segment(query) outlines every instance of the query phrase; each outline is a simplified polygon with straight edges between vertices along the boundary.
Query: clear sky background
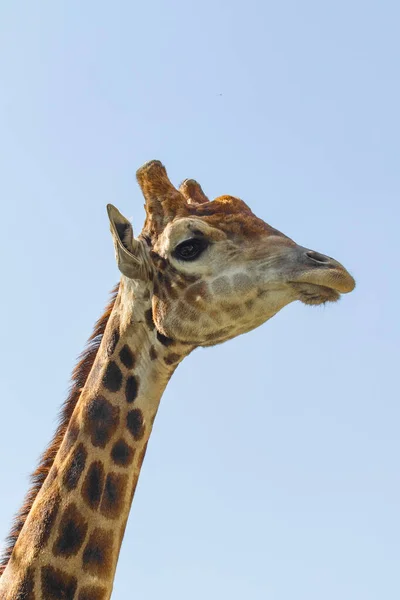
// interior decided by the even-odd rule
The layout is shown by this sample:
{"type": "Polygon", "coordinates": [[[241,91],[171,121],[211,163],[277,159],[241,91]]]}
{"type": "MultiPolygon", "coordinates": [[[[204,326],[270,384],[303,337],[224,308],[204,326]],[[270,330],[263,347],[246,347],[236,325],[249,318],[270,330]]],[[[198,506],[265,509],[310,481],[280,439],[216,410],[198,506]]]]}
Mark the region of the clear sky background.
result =
{"type": "Polygon", "coordinates": [[[188,177],[197,178],[211,198],[226,192],[244,198],[256,214],[303,245],[337,258],[357,277],[357,290],[336,304],[312,309],[295,302],[258,330],[216,348],[196,351],[179,367],[163,397],[124,540],[114,588],[113,599],[230,600],[390,600],[400,597],[399,360],[399,237],[400,163],[399,4],[391,1],[210,1],[23,1],[3,2],[0,11],[0,88],[1,310],[2,316],[0,454],[1,459],[0,538],[4,539],[27,488],[27,477],[54,431],[58,409],[66,394],[71,370],[118,277],[104,205],[112,201],[131,219],[138,234],[144,221],[143,200],[133,174],[147,159],[162,159],[174,184],[188,177]]]}

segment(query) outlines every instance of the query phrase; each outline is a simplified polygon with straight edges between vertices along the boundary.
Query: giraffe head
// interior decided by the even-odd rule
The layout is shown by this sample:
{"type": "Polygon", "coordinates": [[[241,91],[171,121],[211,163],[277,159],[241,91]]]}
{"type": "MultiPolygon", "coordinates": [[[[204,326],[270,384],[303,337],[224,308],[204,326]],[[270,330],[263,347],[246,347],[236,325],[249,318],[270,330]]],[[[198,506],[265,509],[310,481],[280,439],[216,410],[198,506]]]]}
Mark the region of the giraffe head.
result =
{"type": "Polygon", "coordinates": [[[142,233],[135,240],[130,222],[109,204],[108,210],[119,269],[126,278],[137,286],[150,286],[153,320],[160,334],[180,342],[200,346],[214,345],[254,329],[270,318],[286,305],[295,300],[314,305],[337,300],[341,294],[353,291],[355,284],[354,279],[336,260],[301,246],[254,215],[242,200],[229,196],[222,196],[210,202],[197,182],[188,179],[177,189],[170,183],[165,169],[159,161],[151,161],[138,170],[137,178],[145,198],[146,220],[142,233]]]}

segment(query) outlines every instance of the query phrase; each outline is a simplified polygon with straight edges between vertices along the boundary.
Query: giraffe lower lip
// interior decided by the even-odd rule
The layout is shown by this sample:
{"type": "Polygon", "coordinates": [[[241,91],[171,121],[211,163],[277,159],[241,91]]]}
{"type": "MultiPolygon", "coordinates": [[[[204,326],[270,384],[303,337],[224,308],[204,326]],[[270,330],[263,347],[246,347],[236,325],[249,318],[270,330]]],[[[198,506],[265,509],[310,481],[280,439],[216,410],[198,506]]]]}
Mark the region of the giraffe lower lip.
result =
{"type": "Polygon", "coordinates": [[[336,290],[329,287],[311,283],[291,282],[292,287],[296,291],[299,300],[305,304],[312,305],[318,305],[327,302],[334,302],[338,300],[341,294],[336,290]]]}

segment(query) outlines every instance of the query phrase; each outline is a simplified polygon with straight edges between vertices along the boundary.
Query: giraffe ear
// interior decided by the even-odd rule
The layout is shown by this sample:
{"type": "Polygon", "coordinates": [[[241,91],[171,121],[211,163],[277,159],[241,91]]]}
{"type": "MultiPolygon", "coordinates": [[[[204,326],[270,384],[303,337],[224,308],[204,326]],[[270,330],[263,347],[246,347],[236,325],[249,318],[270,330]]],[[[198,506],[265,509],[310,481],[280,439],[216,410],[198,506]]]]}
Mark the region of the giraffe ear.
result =
{"type": "Polygon", "coordinates": [[[108,216],[110,221],[110,228],[114,243],[116,258],[118,267],[122,274],[132,279],[144,279],[144,265],[141,259],[141,243],[134,239],[132,226],[129,220],[124,217],[114,205],[108,204],[107,207],[108,216]]]}

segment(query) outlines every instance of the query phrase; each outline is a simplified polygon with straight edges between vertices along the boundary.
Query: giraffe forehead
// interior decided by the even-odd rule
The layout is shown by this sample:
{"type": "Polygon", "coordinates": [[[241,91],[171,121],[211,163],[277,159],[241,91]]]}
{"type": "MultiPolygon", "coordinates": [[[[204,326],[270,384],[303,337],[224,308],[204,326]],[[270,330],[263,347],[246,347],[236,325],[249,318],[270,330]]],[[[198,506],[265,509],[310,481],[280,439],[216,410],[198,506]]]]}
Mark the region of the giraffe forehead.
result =
{"type": "Polygon", "coordinates": [[[202,220],[205,224],[218,229],[230,238],[237,236],[250,238],[262,235],[283,235],[254,214],[246,203],[242,200],[233,196],[224,195],[209,203],[200,205],[193,207],[194,214],[202,220]]]}

